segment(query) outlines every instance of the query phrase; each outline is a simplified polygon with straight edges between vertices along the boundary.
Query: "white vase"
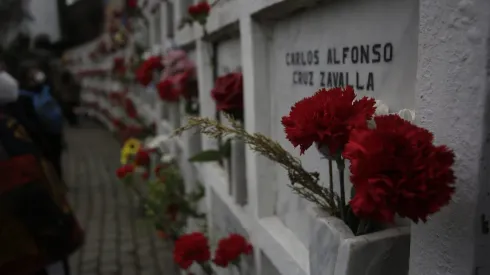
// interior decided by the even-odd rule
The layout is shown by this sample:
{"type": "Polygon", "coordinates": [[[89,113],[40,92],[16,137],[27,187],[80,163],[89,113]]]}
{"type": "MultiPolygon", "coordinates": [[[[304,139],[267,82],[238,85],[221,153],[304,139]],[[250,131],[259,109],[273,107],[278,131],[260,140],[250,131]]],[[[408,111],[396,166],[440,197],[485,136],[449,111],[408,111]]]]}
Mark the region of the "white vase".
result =
{"type": "Polygon", "coordinates": [[[360,236],[355,236],[348,226],[340,219],[329,215],[317,207],[309,208],[311,220],[309,249],[310,275],[404,275],[408,274],[409,255],[410,243],[410,230],[409,226],[389,228],[381,231],[360,236]]]}

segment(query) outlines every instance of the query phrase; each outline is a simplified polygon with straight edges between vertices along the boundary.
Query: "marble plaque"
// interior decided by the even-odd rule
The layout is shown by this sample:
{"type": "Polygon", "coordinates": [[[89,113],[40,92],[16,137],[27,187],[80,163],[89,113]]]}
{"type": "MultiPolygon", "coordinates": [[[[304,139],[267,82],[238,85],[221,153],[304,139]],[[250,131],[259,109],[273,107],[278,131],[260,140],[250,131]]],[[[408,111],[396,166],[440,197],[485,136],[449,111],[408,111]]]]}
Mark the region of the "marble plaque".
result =
{"type": "MultiPolygon", "coordinates": [[[[417,62],[418,14],[418,1],[410,0],[391,1],[387,0],[348,0],[344,1],[332,1],[276,23],[271,28],[271,41],[269,45],[269,76],[270,80],[272,137],[292,151],[299,154],[299,149],[294,149],[286,139],[280,117],[288,114],[292,105],[299,100],[311,95],[321,87],[333,87],[350,85],[355,88],[359,96],[372,96],[382,100],[394,111],[405,108],[413,108],[415,79],[417,62]]],[[[282,220],[299,238],[304,244],[308,245],[308,218],[304,213],[308,203],[297,197],[286,185],[289,181],[284,169],[277,167],[278,193],[276,204],[276,211],[282,220]]],[[[322,179],[326,183],[328,179],[327,163],[312,147],[301,159],[308,170],[321,172],[322,179]]]]}

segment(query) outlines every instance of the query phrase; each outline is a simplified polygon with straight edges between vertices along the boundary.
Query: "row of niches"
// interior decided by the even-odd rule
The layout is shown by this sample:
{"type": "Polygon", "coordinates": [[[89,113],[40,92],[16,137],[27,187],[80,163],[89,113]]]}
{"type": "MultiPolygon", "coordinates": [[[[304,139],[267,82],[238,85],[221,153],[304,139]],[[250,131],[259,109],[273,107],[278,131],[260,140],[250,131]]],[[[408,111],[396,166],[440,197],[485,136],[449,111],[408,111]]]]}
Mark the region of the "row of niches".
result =
{"type": "MultiPolygon", "coordinates": [[[[262,123],[270,128],[270,137],[300,159],[306,170],[319,172],[321,182],[328,183],[331,175],[335,184],[334,189],[339,192],[339,172],[329,173],[329,162],[314,146],[302,155],[287,139],[281,119],[288,114],[295,103],[304,98],[311,96],[322,87],[352,86],[359,97],[369,96],[387,104],[378,104],[392,112],[413,108],[415,99],[413,94],[417,61],[418,5],[412,1],[405,0],[392,3],[385,0],[359,1],[352,0],[341,3],[335,3],[260,27],[268,32],[267,41],[251,41],[265,44],[266,59],[253,61],[266,68],[267,79],[266,90],[254,91],[254,96],[270,103],[269,109],[243,105],[246,92],[242,96],[241,113],[233,112],[234,117],[240,120],[246,130],[249,126],[245,122],[243,112],[255,112],[255,124],[262,123]]],[[[268,172],[274,180],[270,182],[258,182],[258,193],[264,185],[274,185],[275,195],[264,199],[273,201],[271,210],[310,252],[310,274],[398,274],[408,267],[409,231],[404,220],[396,221],[395,225],[359,237],[349,228],[314,208],[311,203],[296,195],[287,184],[290,180],[285,170],[279,165],[274,165],[268,172]],[[335,266],[339,254],[351,255],[335,266]],[[371,264],[372,270],[362,270],[371,264]]],[[[192,157],[205,151],[227,151],[226,156],[221,155],[219,161],[209,152],[207,156],[202,156],[201,161],[211,162],[222,170],[228,184],[227,191],[236,204],[246,206],[250,196],[258,196],[247,192],[246,146],[239,142],[232,142],[228,145],[226,139],[218,138],[213,148],[203,146],[203,136],[195,132],[188,141],[192,157]]],[[[258,66],[242,70],[242,61],[254,56],[242,56],[251,52],[241,49],[242,42],[239,37],[207,44],[206,50],[212,52],[213,60],[198,60],[195,46],[186,47],[186,54],[196,65],[196,70],[213,70],[212,82],[228,74],[239,73],[243,79],[255,79],[246,75],[253,74],[258,66]]],[[[159,110],[158,118],[169,122],[175,128],[185,125],[187,109],[184,101],[174,102],[164,102],[159,110]]],[[[216,114],[213,119],[228,125],[220,108],[233,102],[219,102],[206,100],[201,97],[212,97],[210,90],[198,90],[199,114],[216,114]]],[[[347,170],[344,175],[346,193],[350,195],[351,185],[347,170]]],[[[158,85],[144,91],[149,94],[158,92],[158,85]]],[[[197,72],[196,76],[207,74],[197,72]]]]}

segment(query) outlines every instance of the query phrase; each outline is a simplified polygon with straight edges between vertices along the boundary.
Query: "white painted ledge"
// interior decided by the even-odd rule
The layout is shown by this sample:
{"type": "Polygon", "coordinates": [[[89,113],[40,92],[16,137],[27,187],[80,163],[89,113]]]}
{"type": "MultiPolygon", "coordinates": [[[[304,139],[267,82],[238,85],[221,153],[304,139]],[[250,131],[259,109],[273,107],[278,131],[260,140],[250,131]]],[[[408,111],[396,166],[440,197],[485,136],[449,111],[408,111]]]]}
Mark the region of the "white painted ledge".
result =
{"type": "Polygon", "coordinates": [[[198,177],[202,180],[204,184],[209,186],[218,197],[228,206],[230,211],[248,232],[254,245],[259,247],[267,256],[275,266],[282,274],[293,275],[309,275],[309,253],[307,249],[295,235],[292,231],[287,228],[277,217],[270,217],[257,220],[253,219],[249,213],[248,209],[236,204],[232,196],[229,196],[227,176],[223,169],[216,164],[195,164],[199,174],[198,177]]]}
{"type": "Polygon", "coordinates": [[[198,164],[195,164],[199,174],[199,178],[205,183],[203,184],[210,186],[213,190],[228,207],[231,212],[240,222],[241,227],[251,233],[252,225],[253,221],[248,213],[247,208],[241,206],[235,203],[233,197],[229,195],[228,188],[228,181],[227,176],[224,170],[217,164],[202,163],[198,164]]]}
{"type": "Polygon", "coordinates": [[[259,245],[261,249],[280,272],[281,274],[294,275],[309,275],[309,251],[296,236],[291,230],[286,227],[278,217],[269,217],[260,219],[254,233],[255,241],[255,245],[259,245]]]}

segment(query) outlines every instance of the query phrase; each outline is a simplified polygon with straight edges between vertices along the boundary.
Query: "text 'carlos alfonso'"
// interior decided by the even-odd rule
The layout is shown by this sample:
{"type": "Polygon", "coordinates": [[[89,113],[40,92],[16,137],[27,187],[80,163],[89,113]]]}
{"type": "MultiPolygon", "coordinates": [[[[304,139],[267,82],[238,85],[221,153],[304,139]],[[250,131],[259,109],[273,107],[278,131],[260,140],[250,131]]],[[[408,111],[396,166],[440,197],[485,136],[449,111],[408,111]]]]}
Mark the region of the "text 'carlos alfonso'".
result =
{"type": "Polygon", "coordinates": [[[293,85],[313,86],[325,87],[329,88],[349,85],[355,87],[357,90],[374,91],[375,86],[374,73],[369,71],[363,75],[353,66],[367,65],[383,63],[392,63],[394,56],[394,48],[392,43],[377,43],[370,45],[361,45],[341,47],[332,47],[327,49],[325,54],[321,54],[320,50],[316,49],[301,51],[291,51],[286,53],[285,60],[287,66],[303,67],[312,67],[325,65],[329,66],[338,65],[346,65],[350,67],[344,71],[336,71],[324,70],[320,71],[308,70],[294,70],[292,74],[292,81],[293,85]]]}

